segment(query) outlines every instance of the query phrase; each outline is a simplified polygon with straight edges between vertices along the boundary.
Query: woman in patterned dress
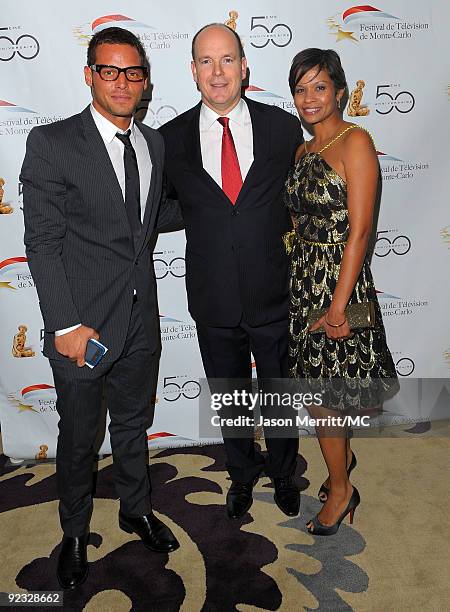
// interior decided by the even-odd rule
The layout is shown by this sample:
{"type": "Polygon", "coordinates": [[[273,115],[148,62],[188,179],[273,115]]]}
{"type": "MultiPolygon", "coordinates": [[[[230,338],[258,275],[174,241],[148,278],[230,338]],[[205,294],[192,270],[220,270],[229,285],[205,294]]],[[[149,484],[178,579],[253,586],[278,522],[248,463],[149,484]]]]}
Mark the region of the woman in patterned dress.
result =
{"type": "MultiPolygon", "coordinates": [[[[336,410],[352,414],[379,407],[386,396],[391,395],[398,385],[394,364],[387,345],[384,328],[367,256],[379,176],[379,165],[372,141],[367,132],[343,120],[340,106],[347,84],[339,57],[333,50],[307,49],[294,56],[289,78],[289,84],[299,116],[312,130],[314,138],[300,146],[297,152],[295,166],[289,174],[286,186],[285,200],[293,218],[289,360],[290,377],[322,384],[324,405],[316,409],[312,416],[336,415],[336,410]],[[370,328],[350,330],[345,311],[348,305],[362,302],[373,302],[375,310],[375,325],[370,328]],[[307,322],[310,310],[326,308],[326,314],[310,327],[307,322]],[[311,333],[319,328],[322,333],[311,333]]],[[[350,483],[349,476],[356,463],[346,430],[318,428],[317,433],[329,475],[319,492],[319,498],[324,504],[320,512],[306,525],[309,532],[320,535],[330,535],[336,532],[343,518],[349,513],[352,522],[354,512],[360,501],[359,492],[350,483]]]]}

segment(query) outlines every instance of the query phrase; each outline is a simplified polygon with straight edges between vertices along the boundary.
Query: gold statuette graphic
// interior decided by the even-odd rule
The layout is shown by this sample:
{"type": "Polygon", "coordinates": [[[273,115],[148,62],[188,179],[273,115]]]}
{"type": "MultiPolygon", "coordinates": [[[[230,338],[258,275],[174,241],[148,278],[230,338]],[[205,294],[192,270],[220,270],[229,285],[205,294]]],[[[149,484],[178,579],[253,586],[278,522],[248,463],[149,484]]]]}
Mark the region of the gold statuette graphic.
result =
{"type": "Polygon", "coordinates": [[[34,357],[35,353],[30,347],[26,347],[26,333],[28,329],[26,325],[19,325],[18,329],[18,333],[13,337],[12,353],[13,357],[19,358],[34,357]]]}
{"type": "Polygon", "coordinates": [[[47,459],[47,455],[48,447],[46,444],[42,444],[39,448],[40,448],[39,452],[35,455],[35,459],[38,460],[43,460],[47,459]]]}
{"type": "Polygon", "coordinates": [[[13,208],[7,204],[3,202],[4,192],[3,187],[5,183],[4,179],[0,177],[0,214],[10,214],[13,212],[13,208]]]}
{"type": "Polygon", "coordinates": [[[232,29],[236,31],[237,24],[237,20],[239,16],[238,12],[234,10],[230,10],[232,11],[229,11],[229,19],[225,21],[225,25],[232,29]]]}
{"type": "Polygon", "coordinates": [[[352,92],[350,96],[347,111],[348,116],[353,117],[362,116],[366,116],[371,112],[367,106],[361,105],[361,103],[363,96],[363,90],[365,86],[365,80],[358,80],[356,84],[356,88],[352,92]]]}

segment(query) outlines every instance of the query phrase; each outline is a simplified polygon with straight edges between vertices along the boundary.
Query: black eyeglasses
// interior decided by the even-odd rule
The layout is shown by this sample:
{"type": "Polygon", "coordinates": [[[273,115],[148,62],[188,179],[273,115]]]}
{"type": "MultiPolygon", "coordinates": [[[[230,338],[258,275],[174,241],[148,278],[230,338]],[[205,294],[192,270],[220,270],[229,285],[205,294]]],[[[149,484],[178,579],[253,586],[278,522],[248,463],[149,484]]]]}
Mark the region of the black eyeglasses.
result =
{"type": "Polygon", "coordinates": [[[90,66],[91,69],[98,73],[101,79],[107,81],[114,81],[118,79],[119,75],[123,72],[127,80],[133,82],[140,82],[147,78],[148,74],[148,69],[144,66],[130,66],[125,68],[121,68],[111,65],[94,64],[90,66]]]}

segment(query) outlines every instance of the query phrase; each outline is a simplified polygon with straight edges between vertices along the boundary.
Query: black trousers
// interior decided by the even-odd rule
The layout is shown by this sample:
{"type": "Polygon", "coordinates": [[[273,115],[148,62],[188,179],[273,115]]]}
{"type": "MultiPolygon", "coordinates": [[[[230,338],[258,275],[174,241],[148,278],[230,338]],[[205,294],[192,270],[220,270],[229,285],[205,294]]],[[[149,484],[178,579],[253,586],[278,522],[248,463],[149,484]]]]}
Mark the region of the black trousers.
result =
{"type": "Polygon", "coordinates": [[[138,303],[134,303],[126,340],[121,356],[113,363],[100,364],[92,370],[85,366],[81,368],[69,361],[50,360],[57,394],[57,408],[60,418],[56,460],[58,492],[60,500],[59,509],[61,525],[65,535],[76,537],[87,532],[92,511],[94,447],[100,423],[102,398],[105,391],[110,418],[109,428],[114,464],[116,490],[119,497],[121,510],[129,516],[139,516],[149,513],[151,509],[150,495],[151,487],[148,472],[148,455],[146,430],[152,423],[154,410],[153,401],[156,390],[160,351],[150,353],[144,332],[138,303]]]}
{"type": "MultiPolygon", "coordinates": [[[[258,327],[251,327],[242,321],[240,325],[232,328],[212,327],[197,322],[197,334],[205,372],[208,379],[251,379],[251,351],[255,359],[258,379],[287,378],[288,320],[283,320],[258,327]]],[[[298,438],[281,438],[265,437],[270,463],[265,464],[263,456],[255,450],[253,430],[249,428],[249,437],[232,438],[224,436],[224,442],[227,455],[227,468],[232,480],[247,483],[264,470],[267,475],[273,478],[290,476],[295,470],[298,451],[298,438]]],[[[215,383],[211,380],[210,385],[215,383]]]]}

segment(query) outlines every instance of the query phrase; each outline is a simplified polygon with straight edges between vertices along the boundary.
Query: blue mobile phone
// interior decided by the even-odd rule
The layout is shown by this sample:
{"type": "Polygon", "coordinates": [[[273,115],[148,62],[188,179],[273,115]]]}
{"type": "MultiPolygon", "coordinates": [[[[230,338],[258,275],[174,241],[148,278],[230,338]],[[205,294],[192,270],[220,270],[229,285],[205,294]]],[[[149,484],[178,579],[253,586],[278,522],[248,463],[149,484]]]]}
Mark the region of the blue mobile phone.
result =
{"type": "Polygon", "coordinates": [[[100,362],[105,354],[109,349],[97,340],[90,338],[87,344],[85,356],[85,362],[88,367],[92,369],[100,362]]]}

